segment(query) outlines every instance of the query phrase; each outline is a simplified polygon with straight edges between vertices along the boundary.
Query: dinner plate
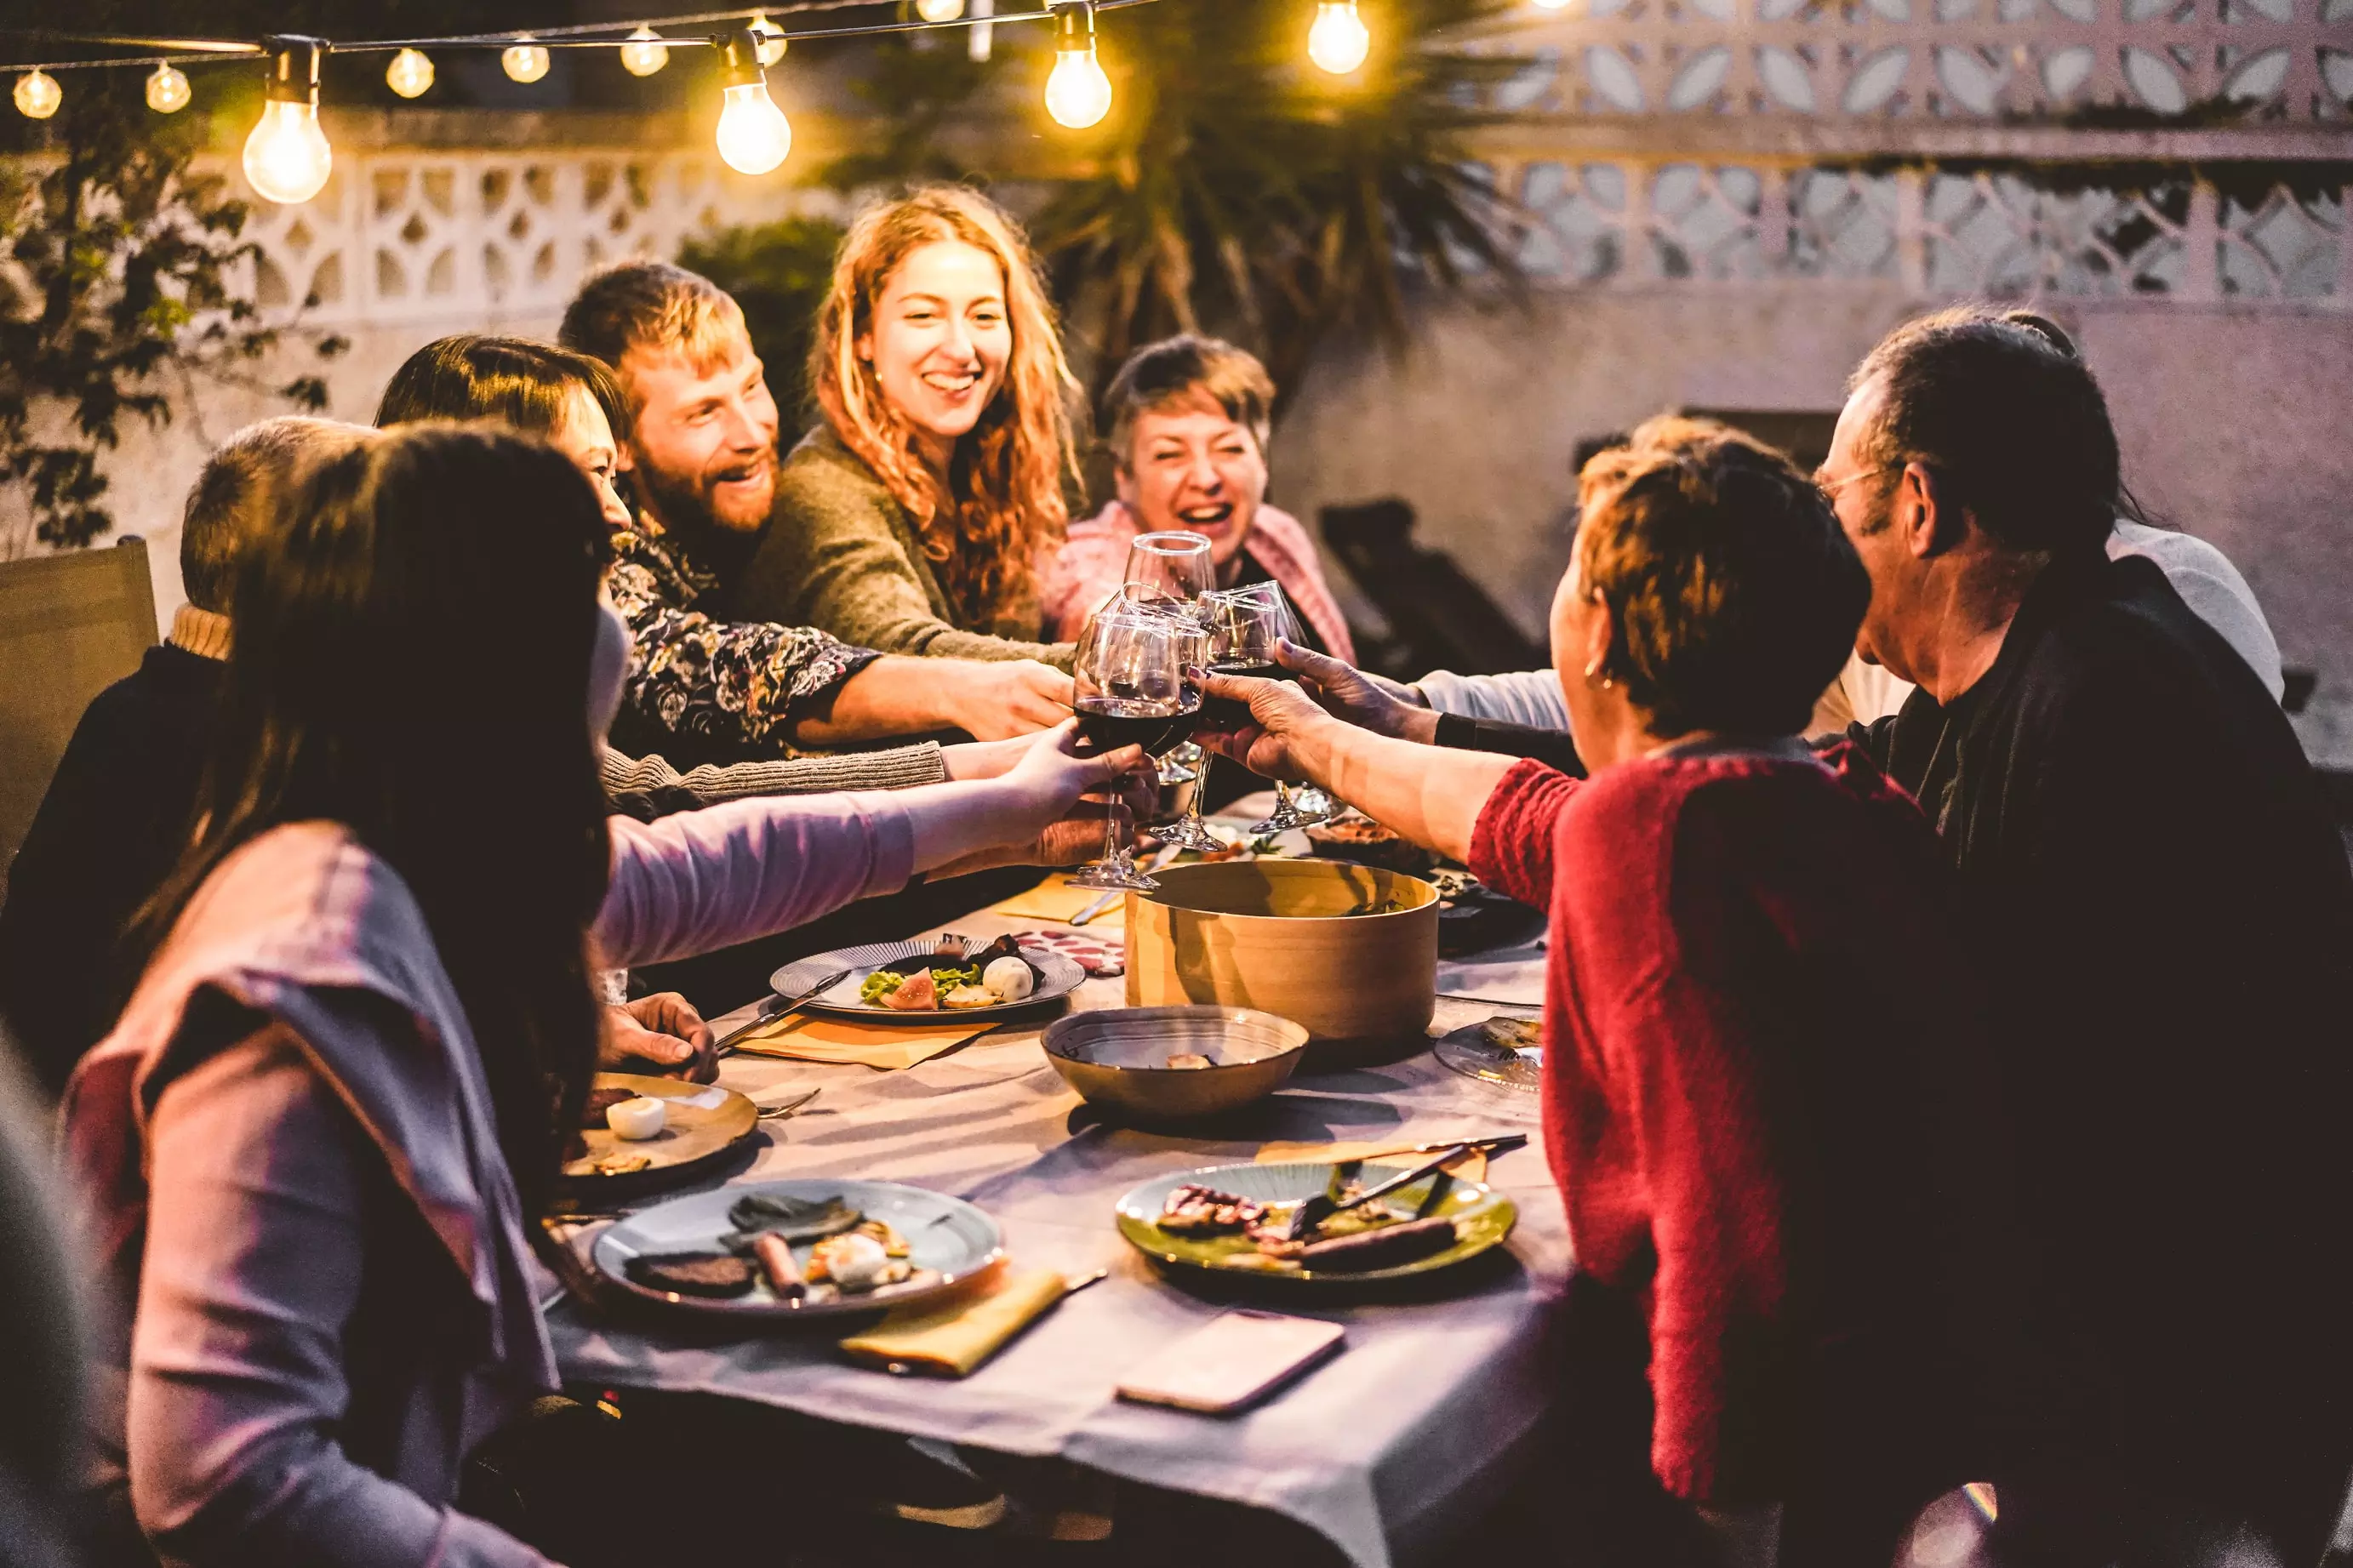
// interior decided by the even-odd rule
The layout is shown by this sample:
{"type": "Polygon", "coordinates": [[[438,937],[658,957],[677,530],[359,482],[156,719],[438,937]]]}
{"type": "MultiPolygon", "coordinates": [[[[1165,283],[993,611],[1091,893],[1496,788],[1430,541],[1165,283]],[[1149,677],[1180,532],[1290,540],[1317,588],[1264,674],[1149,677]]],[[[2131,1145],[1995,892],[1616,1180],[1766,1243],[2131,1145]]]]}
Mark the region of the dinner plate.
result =
{"type": "MultiPolygon", "coordinates": [[[[1116,1223],[1122,1235],[1139,1250],[1165,1264],[1232,1277],[1303,1283],[1366,1282],[1419,1276],[1456,1266],[1503,1243],[1517,1220],[1513,1200],[1483,1184],[1455,1180],[1438,1211],[1457,1221],[1458,1241],[1447,1250],[1383,1269],[1346,1272],[1305,1269],[1291,1272],[1234,1268],[1222,1260],[1256,1251],[1252,1244],[1240,1236],[1201,1237],[1165,1232],[1156,1222],[1171,1190],[1190,1183],[1266,1203],[1299,1201],[1324,1192],[1335,1168],[1330,1162],[1230,1163],[1159,1177],[1135,1187],[1119,1200],[1116,1223]]],[[[1409,1218],[1430,1191],[1427,1181],[1417,1183],[1385,1200],[1374,1200],[1409,1218]]],[[[1357,1176],[1367,1186],[1412,1168],[1409,1163],[1366,1163],[1357,1176]]]]}
{"type": "Polygon", "coordinates": [[[1030,996],[1018,1002],[976,1008],[900,1011],[861,1001],[859,992],[871,973],[909,958],[934,956],[930,942],[897,942],[849,948],[807,957],[776,971],[771,977],[772,989],[780,996],[795,996],[837,970],[849,971],[843,979],[804,1005],[806,1011],[870,1022],[936,1025],[943,1019],[989,1019],[1018,1014],[1070,994],[1087,978],[1087,971],[1075,961],[1040,948],[1023,948],[1023,955],[1043,976],[1030,996]]]}
{"type": "MultiPolygon", "coordinates": [[[[783,1321],[843,1316],[919,1302],[954,1289],[1003,1258],[1001,1233],[995,1220],[976,1206],[953,1196],[895,1183],[817,1178],[799,1178],[733,1185],[679,1197],[633,1215],[597,1236],[590,1253],[596,1268],[618,1288],[640,1299],[718,1319],[783,1321]],[[886,1221],[908,1241],[916,1276],[902,1284],[823,1300],[780,1300],[761,1278],[747,1295],[730,1299],[695,1297],[643,1286],[628,1277],[627,1264],[634,1256],[719,1251],[719,1238],[735,1230],[727,1212],[738,1200],[754,1193],[819,1204],[837,1198],[869,1217],[886,1221]]],[[[811,1244],[795,1243],[795,1257],[806,1267],[811,1244]]]]}
{"type": "Polygon", "coordinates": [[[591,1089],[624,1089],[668,1102],[663,1131],[649,1140],[622,1141],[601,1122],[582,1131],[586,1155],[566,1160],[560,1171],[559,1190],[571,1198],[609,1197],[640,1194],[690,1180],[721,1161],[758,1127],[758,1110],[751,1100],[734,1090],[668,1078],[599,1072],[592,1079],[591,1089]],[[650,1162],[644,1169],[613,1173],[596,1169],[596,1161],[612,1156],[645,1156],[650,1162]]]}

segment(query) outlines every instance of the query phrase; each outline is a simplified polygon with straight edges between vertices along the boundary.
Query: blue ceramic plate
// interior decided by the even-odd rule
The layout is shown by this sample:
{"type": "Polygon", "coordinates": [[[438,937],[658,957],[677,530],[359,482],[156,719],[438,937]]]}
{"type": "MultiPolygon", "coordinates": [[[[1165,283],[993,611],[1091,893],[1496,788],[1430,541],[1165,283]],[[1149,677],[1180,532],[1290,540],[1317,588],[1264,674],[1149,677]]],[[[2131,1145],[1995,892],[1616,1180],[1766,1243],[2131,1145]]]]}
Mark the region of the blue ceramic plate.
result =
{"type": "MultiPolygon", "coordinates": [[[[796,1320],[869,1312],[919,1301],[944,1293],[1002,1258],[1000,1227],[985,1212],[959,1198],[895,1183],[807,1178],[733,1185],[673,1199],[618,1222],[597,1237],[590,1252],[596,1268],[616,1285],[637,1297],[702,1315],[722,1319],[796,1320]],[[703,1298],[650,1289],[629,1279],[626,1266],[633,1256],[720,1250],[718,1238],[733,1231],[727,1210],[742,1197],[757,1193],[820,1204],[836,1198],[870,1218],[886,1221],[908,1241],[915,1277],[900,1284],[816,1300],[779,1300],[761,1279],[746,1295],[731,1299],[703,1298]]],[[[795,1254],[806,1266],[809,1245],[796,1244],[795,1254]]]]}
{"type": "Polygon", "coordinates": [[[942,1019],[991,1019],[1018,1014],[1069,994],[1087,978],[1086,970],[1071,959],[1037,948],[1023,948],[1023,957],[1043,975],[1030,996],[1016,1003],[974,1008],[900,1011],[860,1000],[860,990],[867,976],[876,969],[894,965],[902,960],[933,955],[929,942],[896,942],[834,951],[804,958],[774,973],[771,986],[779,996],[794,996],[835,971],[849,969],[847,976],[803,1005],[807,1012],[885,1024],[937,1025],[942,1019]]]}

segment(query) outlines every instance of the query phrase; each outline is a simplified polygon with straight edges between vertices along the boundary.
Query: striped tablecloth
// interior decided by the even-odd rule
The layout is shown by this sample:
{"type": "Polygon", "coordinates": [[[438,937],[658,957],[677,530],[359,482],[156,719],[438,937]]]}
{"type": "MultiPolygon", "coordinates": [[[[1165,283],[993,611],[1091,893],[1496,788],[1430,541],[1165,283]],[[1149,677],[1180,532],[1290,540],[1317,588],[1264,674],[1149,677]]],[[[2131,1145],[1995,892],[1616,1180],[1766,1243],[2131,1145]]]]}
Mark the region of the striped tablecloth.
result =
{"type": "MultiPolygon", "coordinates": [[[[1311,1525],[1366,1568],[1387,1568],[1399,1541],[1441,1538],[1484,1494],[1478,1484],[1532,1427],[1546,1404],[1545,1342],[1571,1266],[1563,1214],[1537,1142],[1495,1162],[1489,1179],[1514,1195],[1522,1215],[1508,1252],[1428,1300],[1333,1307],[1305,1292],[1283,1308],[1346,1325],[1346,1352],[1261,1408],[1224,1421],[1116,1401],[1113,1387],[1144,1356],[1224,1309],[1155,1271],[1113,1228],[1116,1198],[1145,1178],[1198,1165],[1250,1160],[1265,1142],[1382,1140],[1415,1144],[1464,1134],[1539,1131],[1535,1096],[1454,1075],[1426,1051],[1393,1065],[1298,1078],[1229,1136],[1190,1139],[1105,1125],[1052,1072],[1034,1028],[991,1035],[904,1072],[733,1057],[722,1080],[763,1100],[820,1084],[824,1092],[806,1113],[763,1125],[765,1146],[739,1182],[809,1174],[901,1181],[966,1197],[999,1219],[1015,1261],[1080,1275],[1108,1267],[1110,1279],[1069,1299],[967,1380],[897,1379],[840,1360],[829,1336],[796,1331],[714,1345],[704,1336],[605,1322],[568,1299],[549,1313],[559,1360],[573,1379],[754,1400],[815,1416],[1022,1455],[1057,1457],[1121,1477],[1279,1511],[1311,1525]]],[[[1074,1006],[1124,1005],[1124,980],[1099,978],[1081,987],[1074,1006]]],[[[1493,1006],[1441,999],[1435,1032],[1491,1015],[1493,1006]]],[[[982,940],[1024,924],[982,913],[955,925],[982,940]]]]}

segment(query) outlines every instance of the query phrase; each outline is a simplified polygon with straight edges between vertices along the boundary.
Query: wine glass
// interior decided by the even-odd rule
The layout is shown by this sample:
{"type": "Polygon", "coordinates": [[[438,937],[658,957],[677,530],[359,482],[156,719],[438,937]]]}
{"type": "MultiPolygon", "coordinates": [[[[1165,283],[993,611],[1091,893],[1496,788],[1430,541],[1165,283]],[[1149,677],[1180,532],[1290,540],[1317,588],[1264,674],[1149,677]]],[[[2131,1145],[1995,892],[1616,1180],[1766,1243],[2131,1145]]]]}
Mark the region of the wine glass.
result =
{"type": "Polygon", "coordinates": [[[1187,605],[1197,605],[1215,585],[1215,565],[1210,540],[1200,534],[1186,531],[1164,531],[1139,534],[1132,542],[1124,579],[1124,591],[1129,599],[1145,602],[1175,601],[1187,605]]]}
{"type": "MultiPolygon", "coordinates": [[[[1193,786],[1184,812],[1174,822],[1155,827],[1155,835],[1163,845],[1201,851],[1218,851],[1226,846],[1208,829],[1201,817],[1211,757],[1207,751],[1189,742],[1171,751],[1166,759],[1191,771],[1193,786]]],[[[1187,669],[1198,669],[1210,665],[1213,645],[1211,632],[1202,617],[1203,605],[1187,605],[1183,616],[1170,616],[1180,623],[1177,637],[1187,669]]]]}
{"type": "MultiPolygon", "coordinates": [[[[1187,653],[1198,651],[1188,641],[1190,619],[1149,605],[1121,603],[1108,605],[1091,620],[1076,646],[1073,667],[1076,710],[1081,736],[1098,752],[1139,744],[1148,754],[1165,750],[1190,734],[1198,713],[1200,695],[1187,680],[1187,653]]],[[[1129,851],[1117,837],[1115,814],[1107,815],[1104,855],[1071,877],[1072,885],[1108,889],[1154,890],[1159,884],[1135,868],[1129,851]]]]}
{"type": "MultiPolygon", "coordinates": [[[[1296,677],[1277,661],[1278,643],[1299,640],[1299,624],[1279,584],[1269,581],[1208,593],[1204,601],[1208,612],[1211,658],[1208,668],[1218,673],[1296,683],[1296,677]]],[[[1278,804],[1275,814],[1248,830],[1260,835],[1303,827],[1328,820],[1331,812],[1303,810],[1292,795],[1284,780],[1273,780],[1278,804]]]]}

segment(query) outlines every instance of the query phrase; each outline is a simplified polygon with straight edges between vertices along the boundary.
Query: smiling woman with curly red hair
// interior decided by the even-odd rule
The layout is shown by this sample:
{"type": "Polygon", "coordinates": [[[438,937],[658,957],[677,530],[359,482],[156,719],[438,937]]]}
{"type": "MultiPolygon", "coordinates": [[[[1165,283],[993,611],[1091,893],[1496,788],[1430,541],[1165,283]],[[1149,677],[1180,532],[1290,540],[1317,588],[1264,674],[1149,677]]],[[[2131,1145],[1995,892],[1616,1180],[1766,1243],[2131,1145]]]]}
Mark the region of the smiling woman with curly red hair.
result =
{"type": "Polygon", "coordinates": [[[865,214],[845,237],[818,323],[809,379],[823,421],[794,451],[779,473],[774,520],[750,570],[743,597],[768,614],[816,625],[844,639],[893,653],[1068,659],[1068,648],[1041,647],[1037,566],[1042,548],[1058,540],[1068,516],[1062,485],[1076,470],[1069,402],[1076,388],[1033,259],[1013,220],[977,192],[936,185],[865,214]]]}

